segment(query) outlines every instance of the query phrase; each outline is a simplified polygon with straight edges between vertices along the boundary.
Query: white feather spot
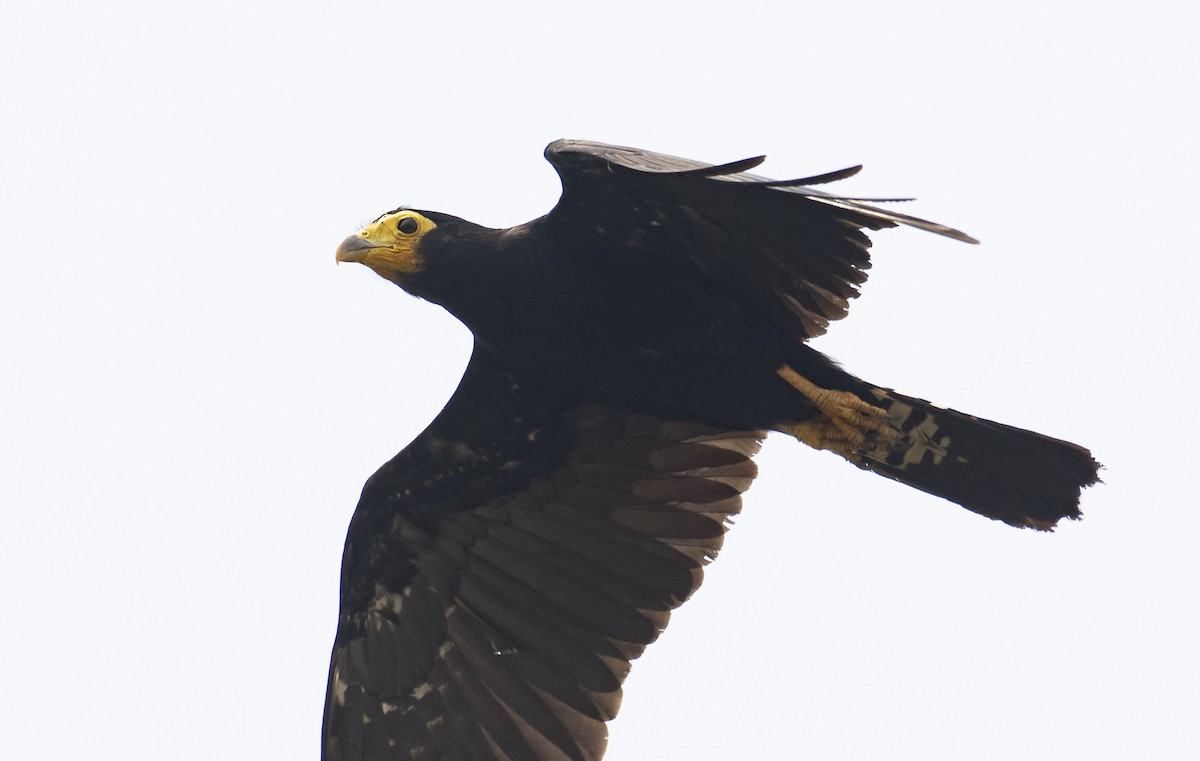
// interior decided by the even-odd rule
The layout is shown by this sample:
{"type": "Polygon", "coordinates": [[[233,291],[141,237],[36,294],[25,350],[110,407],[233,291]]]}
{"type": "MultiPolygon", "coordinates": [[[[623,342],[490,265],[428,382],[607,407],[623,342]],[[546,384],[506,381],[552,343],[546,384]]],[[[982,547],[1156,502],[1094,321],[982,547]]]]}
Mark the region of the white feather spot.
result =
{"type": "Polygon", "coordinates": [[[421,700],[423,697],[431,692],[433,688],[429,682],[425,682],[416,686],[411,693],[414,700],[421,700]]]}
{"type": "Polygon", "coordinates": [[[332,687],[334,702],[340,706],[345,706],[345,701],[346,693],[348,685],[341,675],[340,671],[340,667],[335,665],[333,673],[333,683],[332,687]]]}

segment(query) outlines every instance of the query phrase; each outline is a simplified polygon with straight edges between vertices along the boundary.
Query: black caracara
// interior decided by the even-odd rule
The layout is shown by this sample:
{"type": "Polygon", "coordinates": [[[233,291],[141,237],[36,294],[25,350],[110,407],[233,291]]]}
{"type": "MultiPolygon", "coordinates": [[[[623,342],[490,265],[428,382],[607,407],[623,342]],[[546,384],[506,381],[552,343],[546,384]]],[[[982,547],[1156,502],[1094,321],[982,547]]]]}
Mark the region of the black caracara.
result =
{"type": "Polygon", "coordinates": [[[667,625],[670,612],[695,591],[756,471],[752,458],[768,430],[784,432],[869,470],[1014,526],[1051,529],[1060,518],[1077,518],[1080,489],[1097,481],[1097,462],[1080,446],[931,405],[855,377],[805,343],[845,314],[870,264],[865,230],[907,225],[973,243],[960,231],[811,188],[852,175],[860,168],[780,183],[747,173],[762,157],[716,166],[639,150],[579,141],[557,141],[544,154],[562,177],[563,197],[548,215],[512,229],[493,230],[444,214],[405,208],[387,213],[339,246],[337,261],[360,262],[406,291],[445,307],[474,332],[474,352],[453,399],[423,433],[368,480],[349,528],[342,569],[340,615],[330,673],[322,743],[325,761],[440,760],[597,761],[630,664],[667,625]]]}

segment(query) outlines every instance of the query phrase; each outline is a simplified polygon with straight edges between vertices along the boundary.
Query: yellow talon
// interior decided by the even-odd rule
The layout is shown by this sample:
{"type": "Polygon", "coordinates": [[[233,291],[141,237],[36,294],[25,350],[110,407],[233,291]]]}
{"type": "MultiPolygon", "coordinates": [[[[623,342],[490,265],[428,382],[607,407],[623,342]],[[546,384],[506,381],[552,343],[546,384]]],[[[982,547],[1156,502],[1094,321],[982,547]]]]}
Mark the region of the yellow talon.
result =
{"type": "Polygon", "coordinates": [[[863,453],[875,450],[876,440],[891,444],[901,439],[902,433],[890,424],[887,411],[862,400],[853,393],[822,388],[817,386],[787,365],[783,365],[777,371],[780,377],[811,401],[825,417],[783,426],[780,430],[815,448],[830,450],[857,464],[861,463],[863,453]]]}

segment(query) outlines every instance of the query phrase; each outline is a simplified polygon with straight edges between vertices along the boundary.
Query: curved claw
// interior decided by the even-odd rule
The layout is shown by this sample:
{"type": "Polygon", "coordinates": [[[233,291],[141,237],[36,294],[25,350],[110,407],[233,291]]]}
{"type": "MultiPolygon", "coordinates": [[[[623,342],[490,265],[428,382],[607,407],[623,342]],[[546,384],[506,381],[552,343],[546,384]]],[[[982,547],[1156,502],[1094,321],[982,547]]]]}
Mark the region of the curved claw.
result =
{"type": "Polygon", "coordinates": [[[787,426],[784,431],[815,448],[831,450],[857,464],[861,462],[863,453],[875,452],[881,442],[890,450],[903,440],[904,435],[886,409],[870,404],[851,392],[820,388],[788,366],[784,365],[776,372],[788,383],[812,402],[822,414],[821,418],[787,426]]]}

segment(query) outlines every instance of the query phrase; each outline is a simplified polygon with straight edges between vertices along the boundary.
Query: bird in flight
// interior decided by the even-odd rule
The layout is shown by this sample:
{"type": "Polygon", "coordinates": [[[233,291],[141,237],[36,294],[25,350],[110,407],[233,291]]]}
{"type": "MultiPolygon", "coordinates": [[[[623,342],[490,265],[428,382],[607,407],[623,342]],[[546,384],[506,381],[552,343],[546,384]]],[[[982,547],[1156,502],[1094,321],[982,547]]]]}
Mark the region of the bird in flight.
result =
{"type": "MultiPolygon", "coordinates": [[[[1084,447],[936,406],[858,378],[806,344],[845,314],[870,268],[868,231],[902,224],[975,244],[958,230],[814,188],[853,175],[861,167],[780,182],[750,174],[763,156],[716,166],[642,150],[560,139],[544,152],[562,180],[562,198],[547,215],[511,229],[489,229],[446,214],[403,207],[386,213],[340,244],[335,258],[364,265],[411,294],[442,306],[473,331],[474,350],[457,391],[430,426],[367,481],[348,530],[342,564],[340,613],[328,680],[322,747],[324,761],[599,761],[630,665],[667,625],[670,613],[696,590],[757,470],[752,459],[768,431],[782,432],[871,471],[1014,526],[1049,530],[1062,518],[1078,518],[1080,489],[1097,482],[1098,465],[1084,447]]],[[[920,337],[907,326],[895,336],[920,348],[920,337]]]]}

